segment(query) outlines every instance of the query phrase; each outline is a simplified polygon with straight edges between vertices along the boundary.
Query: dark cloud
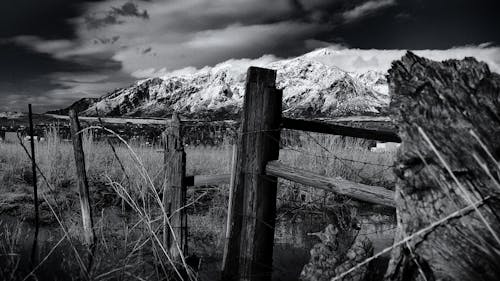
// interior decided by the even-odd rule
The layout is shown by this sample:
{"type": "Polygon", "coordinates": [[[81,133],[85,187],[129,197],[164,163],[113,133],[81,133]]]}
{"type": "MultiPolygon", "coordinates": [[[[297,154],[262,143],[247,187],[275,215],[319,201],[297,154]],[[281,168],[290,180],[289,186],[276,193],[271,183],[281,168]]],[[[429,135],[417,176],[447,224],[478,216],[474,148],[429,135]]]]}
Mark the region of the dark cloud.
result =
{"type": "Polygon", "coordinates": [[[343,38],[351,47],[389,49],[443,49],[466,45],[478,45],[482,43],[491,41],[495,44],[500,44],[500,34],[495,27],[500,26],[500,18],[496,15],[500,8],[500,1],[492,0],[478,0],[474,1],[464,0],[447,0],[433,1],[411,0],[400,1],[396,5],[381,11],[374,15],[353,23],[337,26],[334,33],[338,37],[343,38]]]}
{"type": "MultiPolygon", "coordinates": [[[[495,28],[500,25],[498,14],[500,3],[496,0],[442,0],[436,1],[410,0],[170,0],[17,0],[2,2],[0,10],[0,62],[0,111],[16,107],[15,103],[29,100],[42,106],[44,97],[47,104],[42,107],[47,109],[54,100],[54,108],[78,96],[99,95],[114,87],[126,85],[134,80],[133,74],[156,73],[160,70],[168,71],[189,66],[202,67],[233,58],[257,58],[265,54],[286,57],[298,55],[317,48],[333,44],[353,49],[448,49],[456,46],[477,45],[490,41],[492,45],[500,45],[500,35],[495,28]]],[[[362,68],[385,64],[390,60],[368,55],[356,57],[355,52],[347,54],[354,57],[350,65],[362,68]]]]}
{"type": "Polygon", "coordinates": [[[110,38],[95,38],[94,41],[95,44],[113,44],[119,40],[120,36],[113,36],[110,38]]]}
{"type": "MultiPolygon", "coordinates": [[[[25,111],[28,103],[32,103],[38,111],[36,112],[41,112],[59,107],[67,104],[81,97],[88,96],[89,92],[69,92],[60,96],[52,96],[50,95],[54,89],[67,90],[71,88],[69,84],[59,80],[60,75],[53,76],[54,73],[63,73],[79,75],[87,73],[100,74],[107,73],[119,78],[122,82],[126,79],[130,79],[130,76],[122,73],[120,64],[104,58],[99,59],[77,58],[73,61],[65,61],[57,60],[47,54],[36,53],[31,50],[9,43],[3,42],[0,46],[0,61],[3,61],[0,65],[0,111],[25,111]]],[[[115,79],[111,76],[111,80],[115,79]]]]}
{"type": "Polygon", "coordinates": [[[128,2],[126,3],[120,7],[112,7],[112,13],[115,13],[116,15],[123,16],[133,16],[145,19],[148,19],[149,17],[147,10],[140,11],[137,5],[132,2],[128,2]]]}
{"type": "Polygon", "coordinates": [[[87,28],[92,29],[100,28],[100,27],[108,25],[117,24],[123,23],[123,21],[118,19],[119,18],[115,15],[111,14],[106,14],[106,15],[102,17],[98,17],[93,15],[86,15],[84,19],[86,24],[87,28]]]}
{"type": "Polygon", "coordinates": [[[68,20],[82,15],[82,5],[87,4],[103,2],[107,0],[41,0],[4,0],[0,5],[0,17],[1,21],[0,28],[0,38],[7,38],[22,35],[34,35],[49,39],[66,38],[73,38],[76,34],[73,26],[68,20]]]}
{"type": "Polygon", "coordinates": [[[127,2],[119,7],[113,7],[108,11],[104,12],[104,15],[96,14],[88,14],[84,16],[84,20],[87,28],[92,29],[96,29],[107,25],[120,24],[124,22],[123,17],[134,17],[141,18],[145,20],[149,19],[149,15],[146,9],[141,11],[136,4],[132,2],[127,2]]]}

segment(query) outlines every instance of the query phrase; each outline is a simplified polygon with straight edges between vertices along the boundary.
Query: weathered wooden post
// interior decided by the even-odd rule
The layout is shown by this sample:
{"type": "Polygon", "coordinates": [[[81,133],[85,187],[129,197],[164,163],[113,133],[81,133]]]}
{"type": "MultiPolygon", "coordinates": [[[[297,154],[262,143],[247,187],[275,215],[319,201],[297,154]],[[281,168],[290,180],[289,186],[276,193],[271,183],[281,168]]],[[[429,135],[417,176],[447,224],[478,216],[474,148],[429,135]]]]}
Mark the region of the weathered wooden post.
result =
{"type": "Polygon", "coordinates": [[[86,170],[84,154],[82,142],[82,137],[80,133],[78,133],[81,129],[77,114],[74,110],[70,110],[69,115],[71,126],[71,131],[74,154],[76,167],[77,179],[83,225],[85,242],[88,246],[92,246],[94,243],[94,237],[93,222],[90,201],[88,181],[86,174],[86,170]]]}
{"type": "Polygon", "coordinates": [[[32,248],[31,257],[32,265],[36,264],[36,256],[38,240],[39,228],[39,213],[37,183],[37,176],[36,163],[35,156],[36,158],[34,139],[34,129],[32,111],[32,106],[33,105],[29,104],[29,122],[30,130],[29,128],[30,136],[31,155],[32,167],[32,177],[33,185],[34,203],[35,227],[35,231],[32,248]]]}
{"type": "Polygon", "coordinates": [[[230,177],[229,190],[229,195],[227,213],[226,231],[225,236],[226,241],[225,245],[223,259],[222,264],[225,265],[227,261],[225,260],[229,257],[227,255],[229,243],[226,242],[230,239],[231,231],[232,220],[233,218],[232,213],[232,209],[234,190],[235,181],[236,173],[236,167],[237,159],[238,147],[235,142],[232,147],[231,173],[230,177]]]}
{"type": "Polygon", "coordinates": [[[167,226],[167,218],[164,219],[164,244],[169,250],[173,258],[180,258],[179,248],[183,253],[187,253],[187,219],[185,207],[186,203],[186,187],[185,183],[186,169],[186,156],[182,140],[181,129],[181,123],[179,117],[174,113],[163,136],[164,152],[164,161],[165,183],[163,194],[163,203],[168,215],[171,215],[170,223],[173,229],[173,234],[167,226]]]}
{"type": "Polygon", "coordinates": [[[225,248],[222,280],[271,280],[275,222],[277,181],[275,177],[265,175],[265,168],[268,161],[279,159],[279,151],[282,91],[275,88],[276,72],[272,70],[254,67],[250,67],[247,73],[246,90],[238,147],[235,182],[232,196],[231,209],[231,224],[225,248]]]}

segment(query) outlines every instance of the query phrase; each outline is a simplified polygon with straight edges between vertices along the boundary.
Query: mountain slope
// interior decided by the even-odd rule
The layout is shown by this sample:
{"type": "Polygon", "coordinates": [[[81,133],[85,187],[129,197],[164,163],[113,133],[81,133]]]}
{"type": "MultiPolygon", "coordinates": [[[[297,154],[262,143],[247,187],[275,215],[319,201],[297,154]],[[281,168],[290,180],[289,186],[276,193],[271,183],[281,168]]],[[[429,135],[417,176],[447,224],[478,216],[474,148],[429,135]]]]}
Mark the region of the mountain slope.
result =
{"type": "Polygon", "coordinates": [[[75,111],[79,112],[83,111],[87,109],[95,103],[101,99],[98,98],[83,98],[79,100],[70,105],[69,107],[52,111],[48,111],[47,113],[49,114],[68,115],[70,109],[74,109],[75,111]]]}
{"type": "MultiPolygon", "coordinates": [[[[111,116],[163,116],[168,115],[175,111],[188,117],[217,119],[234,117],[239,113],[243,100],[246,74],[245,70],[236,68],[230,63],[223,63],[214,67],[205,67],[193,73],[152,78],[140,81],[129,87],[116,90],[88,104],[86,108],[81,109],[82,114],[89,116],[95,115],[97,110],[100,115],[111,116]]],[[[375,115],[380,113],[383,108],[387,107],[389,101],[387,87],[387,82],[383,74],[378,72],[370,72],[358,74],[346,72],[333,66],[326,65],[314,59],[316,51],[296,58],[276,61],[266,65],[264,67],[277,70],[277,87],[283,89],[283,109],[285,114],[290,116],[313,117],[325,117],[359,115],[375,115]]],[[[325,52],[319,52],[323,57],[325,52]]]]}

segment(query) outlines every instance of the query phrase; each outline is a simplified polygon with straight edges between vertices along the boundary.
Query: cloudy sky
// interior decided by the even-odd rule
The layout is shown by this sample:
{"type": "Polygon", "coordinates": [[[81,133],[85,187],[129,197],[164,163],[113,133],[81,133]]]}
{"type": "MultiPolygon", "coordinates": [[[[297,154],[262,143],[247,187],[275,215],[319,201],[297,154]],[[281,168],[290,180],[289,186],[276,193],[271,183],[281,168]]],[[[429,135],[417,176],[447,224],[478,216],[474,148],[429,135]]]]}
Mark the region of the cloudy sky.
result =
{"type": "Polygon", "coordinates": [[[339,50],[339,56],[332,61],[343,69],[370,68],[383,70],[406,49],[417,50],[435,59],[475,56],[489,63],[493,70],[500,72],[499,0],[186,0],[2,0],[0,6],[0,111],[24,111],[28,103],[32,103],[39,112],[62,107],[82,97],[99,96],[115,88],[125,86],[138,79],[187,67],[191,69],[219,63],[229,59],[269,59],[292,57],[326,46],[339,50]]]}

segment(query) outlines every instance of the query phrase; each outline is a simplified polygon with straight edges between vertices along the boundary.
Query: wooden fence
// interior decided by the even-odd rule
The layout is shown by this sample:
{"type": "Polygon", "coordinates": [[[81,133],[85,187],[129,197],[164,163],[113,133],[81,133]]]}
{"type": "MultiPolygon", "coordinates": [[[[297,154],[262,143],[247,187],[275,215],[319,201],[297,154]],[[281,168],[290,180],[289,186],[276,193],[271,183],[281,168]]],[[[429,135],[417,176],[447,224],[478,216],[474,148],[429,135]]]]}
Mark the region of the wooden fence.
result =
{"type": "MultiPolygon", "coordinates": [[[[167,210],[176,210],[186,205],[186,188],[192,186],[230,184],[230,199],[228,211],[228,218],[221,279],[226,281],[239,280],[271,280],[276,209],[277,179],[282,178],[302,184],[348,196],[356,200],[385,206],[391,208],[395,207],[394,192],[378,186],[370,186],[338,178],[331,178],[298,168],[287,166],[279,161],[279,142],[281,128],[361,138],[385,142],[401,142],[396,132],[365,129],[331,124],[332,123],[285,118],[281,117],[282,92],[275,87],[276,72],[272,70],[251,67],[248,71],[242,118],[236,148],[233,152],[232,174],[185,176],[185,154],[183,150],[181,131],[181,123],[175,115],[165,134],[165,169],[168,180],[165,194],[171,194],[165,202],[167,210]]],[[[176,212],[172,217],[171,223],[176,232],[177,242],[182,246],[182,250],[186,252],[187,231],[186,212],[176,212]]]]}
{"type": "MultiPolygon", "coordinates": [[[[325,122],[302,120],[282,117],[282,91],[276,88],[276,71],[267,69],[250,67],[248,71],[241,124],[239,130],[237,143],[233,150],[232,174],[208,175],[186,175],[186,157],[181,133],[182,123],[175,113],[170,121],[161,120],[168,127],[163,134],[165,185],[163,196],[163,203],[168,215],[173,232],[168,231],[165,226],[163,239],[173,257],[178,257],[181,253],[187,253],[187,243],[188,231],[186,207],[186,192],[188,187],[209,185],[230,184],[230,189],[227,227],[221,277],[223,281],[244,280],[271,280],[275,222],[276,216],[276,199],[279,178],[348,196],[356,200],[385,206],[391,208],[395,207],[394,192],[378,186],[370,186],[339,178],[331,178],[309,171],[285,165],[279,161],[279,145],[281,129],[288,129],[368,139],[385,142],[402,142],[394,131],[384,131],[338,125],[325,122]]],[[[87,230],[89,243],[93,234],[87,230]]],[[[89,204],[83,200],[82,209],[89,204]]],[[[139,120],[148,123],[152,120],[139,120]]],[[[154,120],[155,124],[160,120],[154,120]]]]}
{"type": "Polygon", "coordinates": [[[243,113],[239,133],[236,168],[233,176],[235,185],[232,190],[228,222],[230,229],[225,249],[222,270],[222,280],[271,280],[276,208],[277,178],[282,178],[310,186],[335,192],[362,201],[383,205],[394,208],[394,192],[381,187],[369,186],[342,179],[329,178],[312,172],[288,166],[278,161],[280,133],[281,128],[369,139],[386,142],[402,142],[396,132],[356,128],[320,122],[285,118],[281,117],[282,91],[276,89],[276,74],[274,70],[250,67],[247,74],[246,94],[244,100],[243,113]]]}

